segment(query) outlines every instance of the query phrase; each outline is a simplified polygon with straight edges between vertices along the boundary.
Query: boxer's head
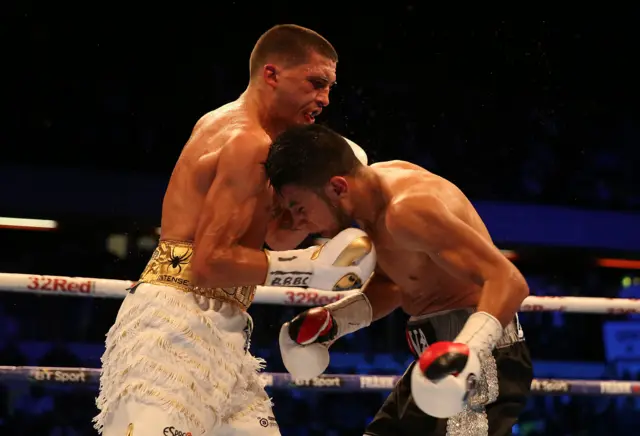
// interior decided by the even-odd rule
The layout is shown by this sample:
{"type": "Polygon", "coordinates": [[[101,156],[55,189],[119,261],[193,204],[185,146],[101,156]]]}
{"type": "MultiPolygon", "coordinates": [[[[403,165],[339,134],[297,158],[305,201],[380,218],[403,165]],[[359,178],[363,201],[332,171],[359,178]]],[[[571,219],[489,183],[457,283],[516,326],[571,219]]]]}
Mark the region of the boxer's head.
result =
{"type": "Polygon", "coordinates": [[[309,29],[294,25],[280,25],[274,27],[261,36],[253,49],[250,60],[251,83],[266,91],[262,98],[267,100],[268,116],[281,125],[287,126],[313,123],[315,118],[329,103],[329,93],[336,80],[336,66],[338,59],[335,49],[324,37],[309,29]]]}
{"type": "Polygon", "coordinates": [[[264,165],[267,176],[272,186],[279,193],[283,208],[290,210],[297,228],[306,228],[311,233],[320,233],[326,237],[332,237],[340,231],[352,225],[354,219],[352,198],[356,177],[365,168],[355,155],[351,147],[343,137],[330,129],[319,125],[294,126],[278,136],[271,145],[267,159],[264,165]]]}

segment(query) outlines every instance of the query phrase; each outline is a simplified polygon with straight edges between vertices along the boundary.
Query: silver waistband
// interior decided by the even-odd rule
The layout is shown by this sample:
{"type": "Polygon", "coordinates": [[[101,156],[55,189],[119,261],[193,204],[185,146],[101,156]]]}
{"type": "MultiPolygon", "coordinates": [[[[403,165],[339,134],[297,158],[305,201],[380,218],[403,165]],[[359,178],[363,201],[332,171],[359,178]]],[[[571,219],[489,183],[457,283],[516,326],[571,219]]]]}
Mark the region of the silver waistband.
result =
{"type": "MultiPolygon", "coordinates": [[[[408,328],[424,326],[426,324],[430,324],[438,341],[453,341],[462,329],[470,315],[475,312],[476,308],[464,308],[460,309],[447,310],[434,313],[417,316],[412,316],[407,323],[408,328]]],[[[516,314],[513,320],[504,328],[502,337],[497,341],[496,348],[502,348],[525,340],[523,331],[516,314]]]]}

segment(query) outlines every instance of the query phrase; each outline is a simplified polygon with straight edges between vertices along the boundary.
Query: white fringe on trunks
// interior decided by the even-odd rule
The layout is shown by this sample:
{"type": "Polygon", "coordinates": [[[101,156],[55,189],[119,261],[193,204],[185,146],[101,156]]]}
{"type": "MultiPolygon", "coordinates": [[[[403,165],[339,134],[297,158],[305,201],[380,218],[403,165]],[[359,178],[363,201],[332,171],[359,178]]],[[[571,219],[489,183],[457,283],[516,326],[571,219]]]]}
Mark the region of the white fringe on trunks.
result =
{"type": "Polygon", "coordinates": [[[251,319],[248,314],[231,305],[164,286],[142,284],[125,298],[114,323],[107,335],[105,352],[102,358],[102,371],[100,379],[100,393],[96,403],[100,412],[94,419],[96,429],[101,432],[111,413],[121,401],[130,399],[159,407],[177,416],[176,425],[200,429],[202,434],[250,413],[270,413],[270,402],[258,373],[264,366],[264,360],[253,357],[247,350],[251,319]]]}

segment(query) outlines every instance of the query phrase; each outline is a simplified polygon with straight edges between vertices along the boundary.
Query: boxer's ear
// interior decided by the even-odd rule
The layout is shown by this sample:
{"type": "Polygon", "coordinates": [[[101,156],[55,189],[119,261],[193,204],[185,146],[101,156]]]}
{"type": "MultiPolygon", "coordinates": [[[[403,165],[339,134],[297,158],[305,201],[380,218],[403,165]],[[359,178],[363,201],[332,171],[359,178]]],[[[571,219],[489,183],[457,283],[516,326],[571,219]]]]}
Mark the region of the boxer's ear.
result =
{"type": "Polygon", "coordinates": [[[347,194],[349,190],[349,186],[347,180],[343,177],[339,176],[335,176],[330,179],[326,189],[328,189],[326,193],[330,198],[335,199],[341,198],[347,194]]]}
{"type": "Polygon", "coordinates": [[[271,64],[266,64],[263,69],[263,78],[265,82],[266,83],[270,86],[275,87],[277,84],[278,79],[277,76],[277,69],[275,65],[271,64]]]}

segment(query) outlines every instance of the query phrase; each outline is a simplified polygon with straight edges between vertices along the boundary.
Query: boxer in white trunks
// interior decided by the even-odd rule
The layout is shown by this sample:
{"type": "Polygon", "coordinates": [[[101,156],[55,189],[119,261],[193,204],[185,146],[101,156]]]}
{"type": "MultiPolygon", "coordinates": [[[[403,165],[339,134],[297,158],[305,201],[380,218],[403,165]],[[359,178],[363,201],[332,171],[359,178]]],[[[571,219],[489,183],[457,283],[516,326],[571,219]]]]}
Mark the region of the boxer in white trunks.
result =
{"type": "MultiPolygon", "coordinates": [[[[250,82],[245,92],[235,101],[204,115],[197,123],[175,166],[163,202],[160,241],[137,285],[127,295],[107,336],[97,405],[100,411],[94,422],[104,436],[217,435],[280,435],[267,395],[259,376],[262,362],[247,351],[253,322],[246,311],[254,296],[256,285],[307,286],[327,290],[356,288],[369,278],[375,264],[375,251],[363,232],[342,232],[320,251],[313,249],[270,252],[262,249],[266,239],[271,249],[294,248],[307,234],[293,230],[279,231],[279,223],[287,220],[272,214],[272,194],[262,166],[273,138],[290,125],[311,124],[329,102],[329,92],[336,79],[337,53],[328,41],[314,31],[294,25],[280,25],[269,30],[257,41],[250,58],[250,82]]],[[[362,151],[353,146],[363,159],[362,151]]]]}
{"type": "Polygon", "coordinates": [[[414,164],[400,161],[382,162],[367,166],[354,159],[349,147],[342,137],[329,129],[315,125],[292,127],[277,137],[271,145],[265,168],[272,187],[280,193],[282,206],[291,209],[296,227],[310,226],[335,232],[355,221],[370,237],[376,247],[378,265],[375,274],[363,290],[328,306],[309,309],[282,326],[280,337],[280,346],[284,364],[293,377],[311,378],[321,374],[329,363],[329,346],[340,337],[365,327],[400,307],[411,316],[407,328],[410,349],[416,358],[365,431],[370,436],[455,435],[508,435],[525,406],[532,379],[531,360],[516,313],[528,293],[527,283],[516,267],[503,256],[492,242],[488,230],[466,196],[452,183],[414,164]]]}

